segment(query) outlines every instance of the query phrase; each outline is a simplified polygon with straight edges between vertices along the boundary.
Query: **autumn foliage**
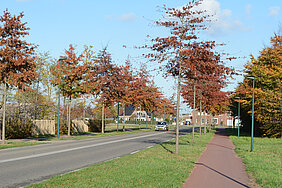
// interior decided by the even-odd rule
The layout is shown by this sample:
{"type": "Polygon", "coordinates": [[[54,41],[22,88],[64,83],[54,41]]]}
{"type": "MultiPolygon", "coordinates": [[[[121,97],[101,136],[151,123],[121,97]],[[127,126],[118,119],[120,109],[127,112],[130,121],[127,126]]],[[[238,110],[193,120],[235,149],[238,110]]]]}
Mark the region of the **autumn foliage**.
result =
{"type": "Polygon", "coordinates": [[[0,81],[3,85],[3,111],[2,118],[3,116],[2,125],[2,142],[5,143],[5,124],[6,108],[7,90],[12,87],[16,87],[22,90],[26,88],[37,77],[36,71],[37,65],[35,61],[35,49],[37,46],[26,42],[24,39],[25,36],[29,35],[28,28],[25,23],[21,21],[24,15],[22,12],[18,16],[14,15],[13,17],[7,9],[1,17],[0,15],[0,77],[0,81]]]}
{"type": "Polygon", "coordinates": [[[271,46],[264,49],[260,52],[260,56],[256,59],[255,57],[251,55],[251,59],[245,66],[246,77],[243,82],[236,88],[236,92],[233,96],[233,99],[235,108],[233,108],[233,113],[237,115],[237,110],[235,101],[235,97],[241,97],[241,106],[242,112],[241,119],[244,129],[249,131],[251,123],[250,124],[252,109],[251,111],[252,99],[252,80],[246,78],[248,76],[255,76],[255,102],[254,106],[255,130],[255,134],[264,136],[273,137],[281,137],[282,128],[281,119],[282,115],[281,104],[282,94],[281,90],[282,66],[282,35],[275,34],[271,39],[271,46]]]}
{"type": "Polygon", "coordinates": [[[35,49],[37,46],[27,42],[23,39],[29,34],[29,29],[26,24],[21,21],[25,14],[21,13],[17,16],[15,15],[13,16],[7,9],[0,18],[0,65],[0,82],[7,84],[10,86],[15,86],[21,89],[25,88],[29,84],[36,78],[36,71],[37,65],[35,61],[35,49]]]}

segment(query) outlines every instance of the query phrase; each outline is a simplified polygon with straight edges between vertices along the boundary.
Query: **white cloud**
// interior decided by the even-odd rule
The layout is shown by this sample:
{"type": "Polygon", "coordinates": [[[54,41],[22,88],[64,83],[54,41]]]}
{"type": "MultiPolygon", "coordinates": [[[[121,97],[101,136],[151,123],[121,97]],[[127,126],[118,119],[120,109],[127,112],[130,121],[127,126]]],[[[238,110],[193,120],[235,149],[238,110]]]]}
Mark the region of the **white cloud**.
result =
{"type": "Polygon", "coordinates": [[[203,0],[202,4],[198,6],[199,10],[206,10],[208,15],[213,15],[210,23],[209,24],[209,29],[207,30],[208,34],[213,35],[220,35],[233,31],[246,31],[250,28],[246,28],[244,25],[240,20],[236,20],[232,19],[232,11],[229,9],[221,9],[220,4],[217,0],[203,0]]]}
{"type": "Polygon", "coordinates": [[[247,4],[249,5],[246,5],[245,10],[245,12],[248,16],[250,14],[251,8],[252,7],[251,4],[247,4]]]}
{"type": "Polygon", "coordinates": [[[124,14],[119,17],[119,18],[121,21],[125,21],[134,22],[137,18],[137,16],[133,13],[127,13],[129,14],[124,14]]]}
{"type": "Polygon", "coordinates": [[[201,3],[198,7],[198,9],[205,11],[206,11],[206,14],[211,15],[213,15],[212,19],[214,20],[212,21],[218,20],[220,16],[221,12],[220,5],[220,3],[215,0],[203,0],[202,5],[201,3]]]}
{"type": "Polygon", "coordinates": [[[127,13],[129,14],[124,14],[120,16],[116,16],[110,15],[111,16],[106,16],[107,19],[113,20],[117,20],[127,22],[135,22],[137,18],[137,16],[133,13],[127,13]]]}
{"type": "Polygon", "coordinates": [[[232,11],[228,9],[224,9],[222,12],[222,16],[225,17],[230,17],[232,15],[232,11]]]}
{"type": "Polygon", "coordinates": [[[269,16],[275,16],[279,14],[280,7],[276,6],[272,7],[270,7],[269,10],[269,16]]]}

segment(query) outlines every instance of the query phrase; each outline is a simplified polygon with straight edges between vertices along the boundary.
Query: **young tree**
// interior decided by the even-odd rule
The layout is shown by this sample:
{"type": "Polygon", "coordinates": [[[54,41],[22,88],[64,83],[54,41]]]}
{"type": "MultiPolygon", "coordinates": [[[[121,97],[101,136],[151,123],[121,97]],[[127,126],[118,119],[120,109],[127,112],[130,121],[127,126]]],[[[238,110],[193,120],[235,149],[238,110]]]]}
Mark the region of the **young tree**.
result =
{"type": "MultiPolygon", "coordinates": [[[[85,57],[83,58],[84,64],[88,64],[89,66],[89,71],[92,64],[93,65],[95,62],[95,52],[92,45],[84,45],[83,56],[85,57]]],[[[86,98],[89,98],[89,94],[88,96],[86,92],[85,93],[82,97],[83,97],[83,117],[86,117],[86,98]]],[[[84,91],[86,91],[88,86],[86,82],[87,82],[87,74],[83,82],[84,91]]]]}
{"type": "Polygon", "coordinates": [[[116,65],[112,63],[112,61],[111,54],[107,52],[107,47],[106,47],[101,50],[100,50],[95,59],[95,64],[91,64],[90,70],[87,76],[87,80],[85,84],[87,85],[87,92],[97,97],[99,96],[102,103],[102,133],[104,133],[104,113],[105,105],[106,107],[111,105],[119,99],[121,86],[122,84],[120,74],[120,68],[116,65]]]}
{"type": "MultiPolygon", "coordinates": [[[[169,117],[166,115],[170,115],[175,116],[176,114],[175,115],[176,110],[176,106],[174,102],[174,96],[172,96],[172,97],[168,99],[162,96],[159,98],[157,98],[157,103],[153,111],[154,111],[154,114],[159,116],[160,117],[164,117],[162,116],[169,117]]],[[[166,119],[165,117],[164,119],[166,119]]]]}
{"type": "Polygon", "coordinates": [[[197,49],[200,43],[201,44],[208,46],[214,44],[212,42],[208,43],[204,43],[196,42],[199,41],[199,32],[205,29],[205,23],[209,21],[208,16],[204,15],[204,11],[197,11],[197,6],[200,5],[201,1],[194,0],[183,7],[177,8],[168,8],[164,7],[164,11],[166,15],[164,15],[164,20],[156,21],[156,25],[168,28],[170,31],[170,35],[166,37],[158,37],[150,41],[154,44],[149,46],[145,46],[155,52],[145,55],[153,61],[156,61],[164,65],[159,67],[164,70],[166,76],[170,75],[171,76],[178,78],[177,97],[177,113],[176,122],[177,126],[176,133],[176,153],[178,153],[179,137],[179,110],[180,92],[181,78],[185,75],[194,74],[197,65],[200,61],[190,61],[191,58],[197,58],[197,49]]]}
{"type": "Polygon", "coordinates": [[[2,137],[2,142],[5,143],[5,119],[6,103],[6,99],[7,89],[14,86],[20,89],[25,89],[36,77],[36,69],[37,65],[34,57],[36,45],[26,42],[23,38],[29,34],[30,29],[25,25],[28,23],[22,23],[23,13],[20,13],[17,17],[16,15],[12,16],[8,10],[5,10],[3,15],[0,18],[0,68],[0,81],[4,86],[3,114],[2,137]]]}
{"type": "Polygon", "coordinates": [[[53,89],[52,80],[54,79],[54,75],[52,74],[52,70],[53,70],[57,63],[53,61],[48,51],[43,53],[39,53],[36,58],[37,62],[40,66],[39,71],[38,69],[39,74],[38,81],[42,84],[43,88],[43,92],[48,96],[48,99],[51,103],[52,99],[52,92],[54,88],[53,89]]]}
{"type": "MultiPolygon", "coordinates": [[[[85,78],[87,73],[89,69],[89,63],[85,61],[82,61],[83,55],[84,54],[76,55],[75,48],[70,43],[69,50],[65,50],[65,56],[61,57],[66,59],[61,63],[61,80],[60,89],[64,97],[65,96],[68,100],[67,110],[68,128],[68,136],[70,136],[70,132],[71,116],[70,118],[71,110],[71,104],[72,98],[76,98],[77,97],[81,94],[85,93],[85,88],[82,83],[85,78]]],[[[53,80],[53,84],[55,85],[59,82],[57,81],[58,77],[55,77],[57,78],[53,80]]],[[[53,74],[56,75],[58,71],[53,71],[53,74]]],[[[56,65],[56,69],[58,70],[58,65],[56,65]]]]}

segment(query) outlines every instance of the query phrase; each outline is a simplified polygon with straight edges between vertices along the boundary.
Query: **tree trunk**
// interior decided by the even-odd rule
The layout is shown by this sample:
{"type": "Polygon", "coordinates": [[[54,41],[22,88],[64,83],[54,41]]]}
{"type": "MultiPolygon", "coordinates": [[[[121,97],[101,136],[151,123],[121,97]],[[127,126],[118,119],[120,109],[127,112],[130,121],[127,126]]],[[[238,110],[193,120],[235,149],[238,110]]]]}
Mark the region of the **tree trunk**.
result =
{"type": "Polygon", "coordinates": [[[39,88],[39,81],[37,81],[36,96],[34,97],[36,97],[35,101],[36,103],[34,107],[34,118],[36,121],[37,117],[38,106],[38,102],[39,88]]]}
{"type": "Polygon", "coordinates": [[[118,101],[117,110],[117,133],[119,130],[119,103],[118,101]]]}
{"type": "Polygon", "coordinates": [[[85,97],[83,97],[83,118],[85,118],[86,114],[85,115],[85,110],[86,102],[85,97]]]}
{"type": "Polygon", "coordinates": [[[4,83],[3,94],[3,113],[2,128],[2,144],[5,144],[5,124],[6,112],[6,108],[7,92],[7,83],[4,83]]]}
{"type": "Polygon", "coordinates": [[[199,137],[201,137],[201,132],[202,118],[202,114],[201,103],[201,99],[200,101],[200,126],[199,133],[199,137]]]}
{"type": "Polygon", "coordinates": [[[196,91],[196,84],[194,84],[194,100],[193,109],[194,107],[193,116],[192,131],[192,141],[194,144],[194,129],[196,122],[195,107],[196,109],[195,105],[195,101],[196,91]]]}
{"type": "Polygon", "coordinates": [[[51,90],[50,86],[47,86],[47,91],[48,95],[47,93],[48,97],[48,103],[52,102],[51,101],[51,90]]]}
{"type": "Polygon", "coordinates": [[[146,121],[146,130],[148,127],[148,123],[147,119],[148,115],[146,111],[145,110],[146,114],[145,113],[146,121]]]}
{"type": "Polygon", "coordinates": [[[213,125],[213,120],[212,122],[213,118],[213,115],[211,113],[211,118],[210,131],[213,125]]]}
{"type": "Polygon", "coordinates": [[[139,129],[141,129],[141,104],[139,107],[139,116],[138,114],[139,120],[139,129]]]}
{"type": "Polygon", "coordinates": [[[102,110],[102,134],[104,134],[104,106],[105,108],[104,103],[103,101],[102,110]]]}
{"type": "Polygon", "coordinates": [[[124,113],[122,114],[124,114],[123,127],[123,132],[125,132],[125,115],[126,105],[124,105],[124,113]]]}
{"type": "Polygon", "coordinates": [[[151,114],[151,128],[153,128],[153,116],[154,116],[152,111],[151,114]]]}
{"type": "Polygon", "coordinates": [[[206,134],[206,122],[207,124],[206,115],[206,110],[205,112],[206,108],[204,106],[204,134],[206,134]]]}
{"type": "Polygon", "coordinates": [[[64,97],[64,110],[63,115],[65,111],[67,113],[65,114],[67,119],[66,124],[67,128],[68,127],[69,117],[69,112],[68,114],[69,109],[68,105],[69,107],[69,103],[68,99],[65,99],[64,97]]]}
{"type": "Polygon", "coordinates": [[[178,149],[179,151],[179,122],[180,114],[179,116],[180,102],[180,97],[181,81],[181,70],[182,72],[181,67],[182,69],[181,64],[179,61],[179,73],[178,77],[177,92],[177,111],[176,115],[177,113],[176,120],[176,144],[175,153],[177,154],[179,153],[178,149]]]}
{"type": "Polygon", "coordinates": [[[71,120],[71,98],[70,96],[68,103],[68,136],[70,136],[70,132],[71,120]]]}

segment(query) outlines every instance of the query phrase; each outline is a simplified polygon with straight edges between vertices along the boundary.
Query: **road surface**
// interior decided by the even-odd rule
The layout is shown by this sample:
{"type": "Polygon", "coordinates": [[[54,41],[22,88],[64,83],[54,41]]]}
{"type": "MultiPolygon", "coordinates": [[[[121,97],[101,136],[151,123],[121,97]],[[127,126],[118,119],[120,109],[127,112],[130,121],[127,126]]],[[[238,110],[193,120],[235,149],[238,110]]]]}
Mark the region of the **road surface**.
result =
{"type": "MultiPolygon", "coordinates": [[[[167,132],[163,131],[158,132],[146,132],[103,137],[80,140],[58,141],[51,144],[37,145],[18,148],[13,148],[0,150],[0,187],[20,187],[42,181],[56,175],[61,174],[80,169],[87,166],[137,152],[141,150],[152,146],[175,138],[175,133],[171,131],[167,132]]],[[[191,128],[187,128],[180,131],[180,136],[191,132],[191,128]]]]}

